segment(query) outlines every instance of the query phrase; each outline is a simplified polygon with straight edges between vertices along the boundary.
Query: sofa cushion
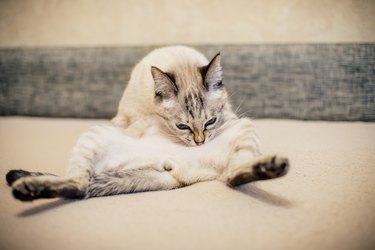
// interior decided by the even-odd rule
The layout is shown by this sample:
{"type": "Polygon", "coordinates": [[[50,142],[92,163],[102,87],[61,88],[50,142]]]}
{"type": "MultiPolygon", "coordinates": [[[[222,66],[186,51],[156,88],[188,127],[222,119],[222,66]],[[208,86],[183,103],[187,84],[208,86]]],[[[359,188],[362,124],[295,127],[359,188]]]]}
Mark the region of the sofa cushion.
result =
{"type": "MultiPolygon", "coordinates": [[[[354,120],[375,121],[375,44],[312,44],[308,45],[257,45],[195,46],[209,58],[221,51],[223,56],[224,82],[230,92],[235,109],[240,114],[258,118],[287,118],[307,120],[339,120],[350,121],[354,120]]],[[[112,48],[44,48],[0,49],[0,115],[16,115],[91,118],[112,118],[117,110],[117,106],[132,69],[138,61],[155,47],[114,47],[112,48]]]]}
{"type": "Polygon", "coordinates": [[[202,183],[170,191],[149,192],[96,198],[81,201],[47,200],[38,200],[31,203],[22,203],[12,197],[10,188],[6,186],[4,176],[8,170],[14,168],[63,174],[69,154],[79,134],[91,125],[109,123],[103,120],[58,119],[10,117],[0,119],[0,175],[3,179],[0,185],[0,243],[1,249],[139,249],[294,249],[374,249],[375,245],[375,184],[374,180],[375,172],[375,123],[323,122],[280,120],[255,120],[265,153],[282,153],[291,159],[291,171],[283,178],[245,185],[235,190],[215,181],[202,183]]]}

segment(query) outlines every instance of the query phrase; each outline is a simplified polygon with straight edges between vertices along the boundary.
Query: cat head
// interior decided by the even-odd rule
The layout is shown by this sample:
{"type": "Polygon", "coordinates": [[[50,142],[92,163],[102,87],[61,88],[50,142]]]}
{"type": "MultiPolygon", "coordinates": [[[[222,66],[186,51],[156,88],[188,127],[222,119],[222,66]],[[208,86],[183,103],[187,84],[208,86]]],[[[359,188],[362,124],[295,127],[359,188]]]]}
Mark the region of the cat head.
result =
{"type": "Polygon", "coordinates": [[[228,102],[228,98],[227,93],[223,85],[221,61],[221,57],[219,52],[211,61],[208,65],[202,66],[194,66],[188,67],[184,64],[183,70],[176,70],[176,72],[164,72],[160,69],[153,66],[151,71],[155,84],[155,88],[154,105],[156,114],[163,118],[173,137],[176,137],[186,144],[192,146],[200,145],[212,139],[218,131],[224,121],[224,109],[228,102]]]}

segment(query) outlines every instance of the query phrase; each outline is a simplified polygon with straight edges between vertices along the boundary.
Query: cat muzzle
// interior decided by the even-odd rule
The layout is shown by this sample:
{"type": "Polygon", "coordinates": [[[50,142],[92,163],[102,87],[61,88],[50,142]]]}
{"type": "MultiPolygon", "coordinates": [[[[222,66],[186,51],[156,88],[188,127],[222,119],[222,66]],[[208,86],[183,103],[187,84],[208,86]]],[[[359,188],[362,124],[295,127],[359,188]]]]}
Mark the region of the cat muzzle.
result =
{"type": "Polygon", "coordinates": [[[194,140],[197,145],[199,145],[203,144],[205,140],[205,136],[203,135],[194,135],[194,140]]]}

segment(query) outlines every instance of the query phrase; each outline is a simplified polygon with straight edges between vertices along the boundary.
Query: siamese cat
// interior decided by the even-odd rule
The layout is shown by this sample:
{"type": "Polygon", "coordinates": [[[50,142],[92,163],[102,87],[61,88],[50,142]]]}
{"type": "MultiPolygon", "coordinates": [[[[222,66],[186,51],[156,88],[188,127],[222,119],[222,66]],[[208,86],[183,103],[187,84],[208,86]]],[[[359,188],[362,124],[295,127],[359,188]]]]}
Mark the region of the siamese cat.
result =
{"type": "Polygon", "coordinates": [[[209,62],[202,54],[191,48],[179,46],[156,49],[144,58],[135,66],[118,108],[118,112],[112,121],[112,125],[94,127],[81,135],[71,154],[66,175],[61,177],[50,174],[20,170],[10,170],[5,178],[12,188],[15,198],[25,201],[29,201],[40,198],[86,198],[144,191],[169,190],[204,181],[219,180],[232,187],[255,181],[281,177],[287,173],[290,164],[286,157],[276,155],[262,156],[254,125],[250,119],[237,117],[232,110],[223,82],[220,53],[209,62]]]}

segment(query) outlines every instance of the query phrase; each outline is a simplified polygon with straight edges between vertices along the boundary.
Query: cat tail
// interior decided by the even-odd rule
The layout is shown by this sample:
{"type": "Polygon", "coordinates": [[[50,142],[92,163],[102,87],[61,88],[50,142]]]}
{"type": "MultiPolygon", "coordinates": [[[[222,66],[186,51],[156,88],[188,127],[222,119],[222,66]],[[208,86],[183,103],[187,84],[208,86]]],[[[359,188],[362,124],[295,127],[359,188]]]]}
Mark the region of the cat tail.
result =
{"type": "Polygon", "coordinates": [[[48,175],[49,176],[56,176],[56,175],[48,173],[34,172],[32,172],[20,169],[16,169],[18,170],[10,170],[6,175],[6,181],[8,185],[9,186],[10,186],[16,181],[21,178],[25,177],[38,176],[48,175]]]}

